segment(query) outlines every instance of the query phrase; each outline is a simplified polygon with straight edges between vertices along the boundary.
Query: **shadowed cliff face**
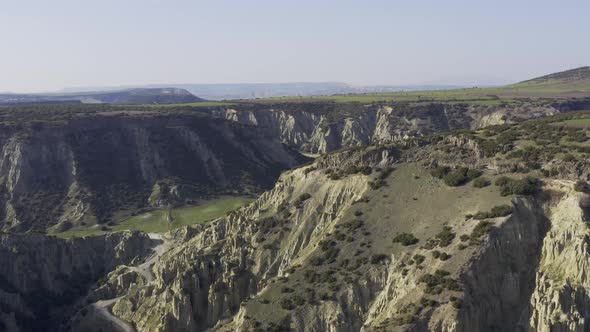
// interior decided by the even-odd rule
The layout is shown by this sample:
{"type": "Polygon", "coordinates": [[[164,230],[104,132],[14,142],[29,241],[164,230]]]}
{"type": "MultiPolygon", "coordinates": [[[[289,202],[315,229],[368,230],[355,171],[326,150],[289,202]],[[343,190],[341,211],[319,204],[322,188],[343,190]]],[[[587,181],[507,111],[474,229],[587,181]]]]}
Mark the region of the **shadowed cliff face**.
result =
{"type": "Polygon", "coordinates": [[[4,230],[25,231],[31,229],[41,231],[60,222],[77,223],[83,218],[96,218],[99,223],[107,222],[115,210],[133,209],[148,205],[158,206],[215,193],[233,193],[257,191],[271,186],[282,170],[304,162],[306,158],[293,151],[257,128],[204,117],[169,117],[147,118],[114,116],[70,121],[64,124],[42,126],[33,130],[13,130],[3,134],[0,156],[0,204],[4,230]],[[157,186],[157,194],[149,197],[157,186]]]}
{"type": "Polygon", "coordinates": [[[9,331],[16,326],[23,331],[46,331],[55,330],[66,314],[68,308],[84,295],[93,283],[120,264],[127,264],[144,259],[149,252],[153,242],[146,234],[125,232],[94,237],[64,240],[47,237],[43,235],[19,235],[7,234],[0,236],[0,309],[0,330],[9,331]]]}

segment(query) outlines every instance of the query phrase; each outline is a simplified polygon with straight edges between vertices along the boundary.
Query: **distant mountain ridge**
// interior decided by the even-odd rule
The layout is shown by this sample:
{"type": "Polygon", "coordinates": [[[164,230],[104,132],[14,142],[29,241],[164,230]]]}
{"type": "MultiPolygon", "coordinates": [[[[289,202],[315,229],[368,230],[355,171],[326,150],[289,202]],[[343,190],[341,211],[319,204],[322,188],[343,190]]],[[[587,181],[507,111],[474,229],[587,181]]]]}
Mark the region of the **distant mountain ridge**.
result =
{"type": "Polygon", "coordinates": [[[89,104],[103,103],[114,104],[159,104],[186,103],[204,101],[204,99],[197,97],[184,89],[176,88],[138,88],[115,91],[102,91],[71,93],[39,94],[14,94],[10,93],[4,94],[0,94],[0,105],[52,103],[70,103],[75,102],[89,104]]]}
{"type": "Polygon", "coordinates": [[[125,89],[134,88],[152,88],[175,87],[184,89],[195,95],[208,100],[224,100],[249,99],[294,96],[316,96],[340,94],[357,93],[394,92],[400,91],[419,90],[443,90],[467,87],[464,85],[444,85],[440,84],[420,85],[378,85],[356,86],[345,83],[335,82],[294,82],[292,83],[247,83],[225,84],[160,84],[114,87],[89,87],[65,89],[64,92],[76,92],[93,90],[93,91],[125,89]]]}

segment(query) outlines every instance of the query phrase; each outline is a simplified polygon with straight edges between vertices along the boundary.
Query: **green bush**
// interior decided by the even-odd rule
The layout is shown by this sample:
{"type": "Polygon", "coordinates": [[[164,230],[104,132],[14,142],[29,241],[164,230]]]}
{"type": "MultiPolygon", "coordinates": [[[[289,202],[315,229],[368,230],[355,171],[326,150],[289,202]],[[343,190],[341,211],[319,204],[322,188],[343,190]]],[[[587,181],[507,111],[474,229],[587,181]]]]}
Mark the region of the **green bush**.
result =
{"type": "Polygon", "coordinates": [[[388,183],[382,179],[377,179],[374,181],[370,181],[368,182],[371,188],[374,190],[378,189],[386,185],[388,183]]]}
{"type": "Polygon", "coordinates": [[[489,180],[483,177],[481,177],[474,180],[473,185],[476,188],[483,188],[488,186],[492,183],[489,180]]]}
{"type": "Polygon", "coordinates": [[[492,223],[491,222],[482,220],[483,221],[479,221],[478,225],[474,228],[470,236],[472,242],[477,242],[481,237],[485,235],[490,231],[492,227],[492,223]]]}
{"type": "Polygon", "coordinates": [[[400,243],[404,246],[414,245],[415,244],[419,242],[419,241],[413,234],[409,233],[403,233],[396,235],[393,239],[394,244],[395,243],[400,243]]]}
{"type": "Polygon", "coordinates": [[[479,170],[470,169],[466,167],[460,167],[452,170],[448,167],[441,166],[431,170],[431,175],[438,178],[442,179],[449,186],[459,186],[464,184],[468,182],[473,179],[480,177],[483,173],[479,170]]]}
{"type": "Polygon", "coordinates": [[[425,256],[418,254],[417,254],[413,256],[413,261],[418,265],[424,262],[425,258],[425,256]]]}
{"type": "Polygon", "coordinates": [[[455,237],[456,235],[453,231],[452,233],[452,228],[448,226],[444,226],[442,230],[435,236],[439,241],[439,245],[442,247],[445,247],[449,245],[455,237]]]}
{"type": "Polygon", "coordinates": [[[576,160],[575,156],[569,153],[567,154],[565,154],[562,159],[565,162],[572,162],[576,161],[576,160]]]}
{"type": "Polygon", "coordinates": [[[483,173],[482,171],[473,169],[468,169],[466,173],[466,176],[470,179],[475,179],[481,176],[483,173]]]}
{"type": "Polygon", "coordinates": [[[491,218],[502,217],[507,216],[511,214],[513,210],[512,206],[508,205],[500,205],[492,208],[491,211],[487,212],[480,212],[476,213],[473,217],[474,219],[479,220],[491,218]]]}
{"type": "Polygon", "coordinates": [[[445,176],[443,179],[445,183],[446,184],[453,187],[458,186],[465,184],[468,180],[468,179],[465,174],[462,173],[462,172],[454,171],[445,176]]]}
{"type": "Polygon", "coordinates": [[[376,255],[372,255],[370,261],[371,264],[380,264],[383,262],[387,260],[388,256],[384,254],[374,254],[376,255]]]}
{"type": "Polygon", "coordinates": [[[539,179],[532,177],[528,176],[521,179],[513,179],[506,177],[502,177],[497,179],[495,183],[496,185],[501,187],[501,196],[507,196],[512,194],[517,195],[531,195],[535,193],[537,189],[539,184],[539,179]]]}
{"type": "Polygon", "coordinates": [[[286,310],[291,310],[295,309],[295,306],[291,300],[287,298],[283,298],[282,300],[281,298],[280,304],[281,308],[285,309],[286,310]]]}
{"type": "Polygon", "coordinates": [[[293,295],[292,300],[295,305],[300,306],[304,305],[305,304],[305,300],[302,296],[298,295],[293,295]]]}
{"type": "Polygon", "coordinates": [[[442,179],[450,172],[450,168],[445,166],[440,166],[431,170],[431,172],[430,172],[432,176],[437,178],[442,179]]]}

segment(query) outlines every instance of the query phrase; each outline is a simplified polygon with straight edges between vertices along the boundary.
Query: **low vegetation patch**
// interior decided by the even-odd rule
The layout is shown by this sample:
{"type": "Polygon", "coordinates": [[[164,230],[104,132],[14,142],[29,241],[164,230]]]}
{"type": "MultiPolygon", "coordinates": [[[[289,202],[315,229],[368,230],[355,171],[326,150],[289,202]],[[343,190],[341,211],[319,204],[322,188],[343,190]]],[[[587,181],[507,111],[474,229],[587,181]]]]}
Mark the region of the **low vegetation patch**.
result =
{"type": "Polygon", "coordinates": [[[393,238],[393,242],[395,243],[399,243],[405,246],[413,245],[419,242],[419,238],[418,240],[413,234],[409,233],[402,233],[397,235],[393,238]]]}
{"type": "Polygon", "coordinates": [[[539,185],[540,181],[539,179],[530,176],[520,179],[513,179],[505,176],[498,178],[494,183],[501,188],[501,195],[506,196],[514,194],[515,195],[531,195],[535,193],[539,185]]]}
{"type": "Polygon", "coordinates": [[[445,289],[452,291],[460,291],[461,289],[455,279],[449,277],[450,273],[444,270],[436,270],[435,274],[426,274],[422,276],[419,280],[419,282],[424,283],[428,286],[425,290],[425,293],[430,294],[439,294],[445,289]]]}
{"type": "Polygon", "coordinates": [[[459,186],[463,185],[468,182],[481,176],[483,172],[476,170],[470,169],[466,167],[460,167],[453,170],[449,167],[444,166],[440,166],[435,168],[431,171],[431,175],[437,178],[441,179],[449,186],[459,186]]]}
{"type": "Polygon", "coordinates": [[[481,237],[489,233],[489,232],[492,228],[493,227],[491,222],[483,220],[481,220],[476,226],[473,230],[470,236],[470,244],[478,244],[480,241],[481,237]]]}
{"type": "Polygon", "coordinates": [[[452,241],[455,237],[456,235],[453,231],[452,233],[452,228],[448,226],[444,226],[442,230],[435,236],[438,241],[439,241],[438,244],[442,247],[447,247],[452,241]]]}
{"type": "Polygon", "coordinates": [[[513,210],[513,207],[509,205],[500,205],[492,208],[491,211],[487,212],[479,212],[472,216],[473,219],[480,220],[492,218],[502,217],[507,216],[511,214],[513,210]]]}
{"type": "Polygon", "coordinates": [[[473,181],[473,186],[476,188],[483,188],[489,186],[491,183],[487,178],[481,177],[479,178],[478,178],[473,181]]]}

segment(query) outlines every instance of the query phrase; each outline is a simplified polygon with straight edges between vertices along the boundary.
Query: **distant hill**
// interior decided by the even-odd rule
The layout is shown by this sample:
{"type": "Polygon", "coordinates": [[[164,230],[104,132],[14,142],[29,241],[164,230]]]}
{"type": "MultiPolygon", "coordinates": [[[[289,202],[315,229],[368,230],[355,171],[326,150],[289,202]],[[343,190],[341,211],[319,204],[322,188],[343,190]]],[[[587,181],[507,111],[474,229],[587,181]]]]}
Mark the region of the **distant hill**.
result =
{"type": "Polygon", "coordinates": [[[557,80],[562,81],[571,81],[586,80],[590,80],[590,66],[584,66],[586,67],[581,67],[564,71],[551,74],[521,82],[522,83],[541,83],[549,81],[553,81],[557,80]]]}
{"type": "Polygon", "coordinates": [[[561,97],[565,98],[578,97],[586,97],[590,96],[590,67],[586,66],[551,74],[528,80],[515,84],[504,87],[502,94],[506,95],[538,97],[561,97]]]}
{"type": "Polygon", "coordinates": [[[9,105],[15,104],[66,103],[84,103],[131,104],[163,104],[186,103],[199,102],[205,100],[195,96],[186,90],[178,88],[140,88],[136,89],[129,89],[117,91],[90,92],[68,93],[44,94],[0,94],[0,104],[9,105]]]}

